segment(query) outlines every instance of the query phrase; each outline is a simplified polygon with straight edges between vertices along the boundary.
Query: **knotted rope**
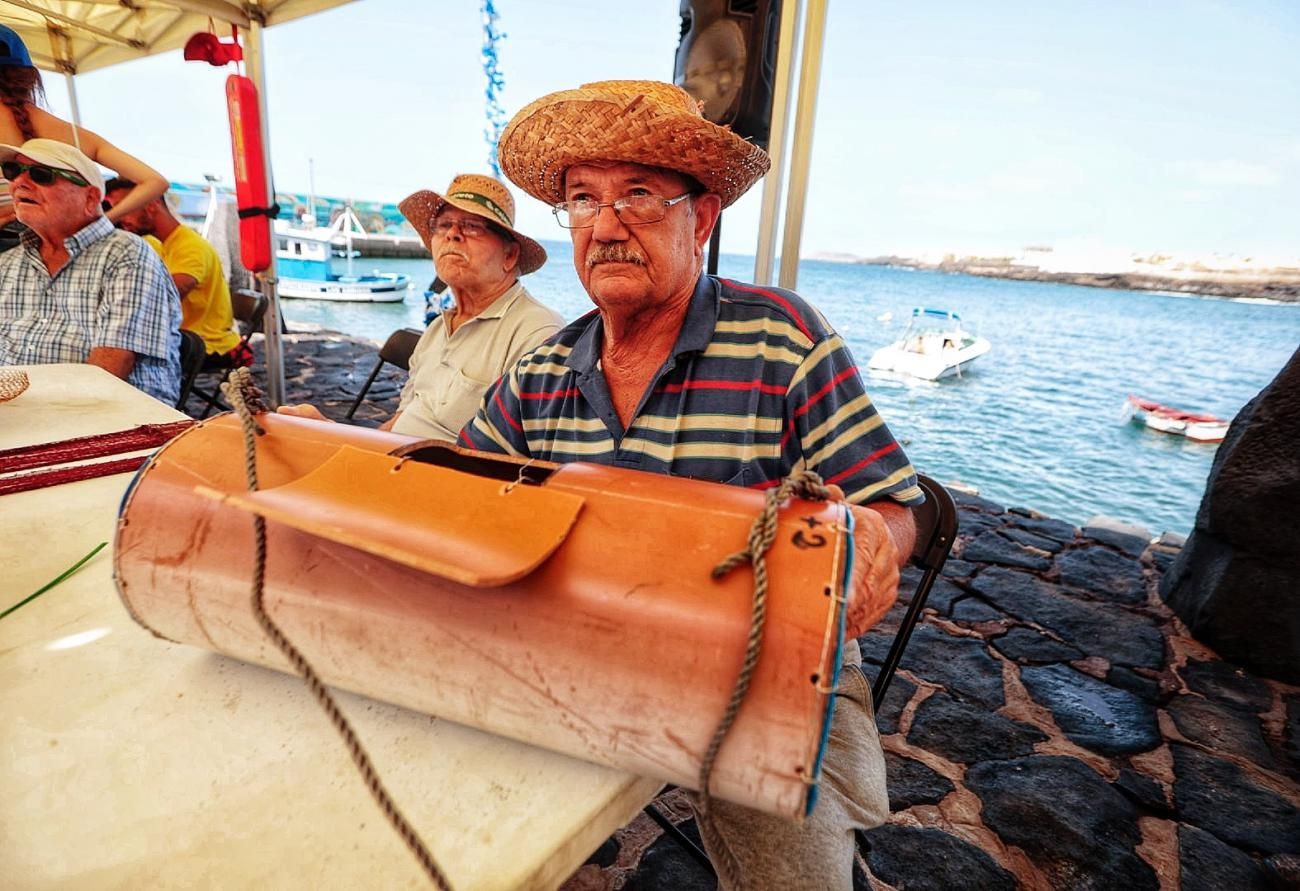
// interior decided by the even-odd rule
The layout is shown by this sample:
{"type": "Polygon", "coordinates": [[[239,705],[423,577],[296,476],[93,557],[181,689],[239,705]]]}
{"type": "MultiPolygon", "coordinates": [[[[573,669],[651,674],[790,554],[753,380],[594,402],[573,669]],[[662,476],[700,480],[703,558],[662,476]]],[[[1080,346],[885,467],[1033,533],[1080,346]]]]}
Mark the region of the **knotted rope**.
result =
{"type": "MultiPolygon", "coordinates": [[[[451,891],[450,885],[429,851],[400,811],[385,788],[361,742],[329,691],[306,659],[271,619],[264,607],[264,588],[266,556],[266,521],[261,515],[254,514],[256,552],[251,600],[252,609],[260,626],[302,677],[342,738],[369,791],[390,823],[411,851],[434,886],[442,891],[451,891]]],[[[254,415],[267,411],[248,368],[236,369],[220,388],[241,420],[245,450],[245,466],[250,491],[257,491],[256,436],[265,432],[256,422],[254,415]]]]}
{"type": "Polygon", "coordinates": [[[712,798],[709,792],[709,782],[720,747],[733,724],[750,684],[761,650],[766,616],[768,580],[766,554],[775,540],[780,505],[792,495],[818,500],[831,500],[832,492],[815,471],[803,470],[790,475],[776,488],[767,490],[763,509],[752,524],[745,549],[728,556],[712,570],[713,579],[719,579],[738,566],[748,562],[753,568],[754,586],[751,628],[742,665],[726,708],[702,760],[698,780],[699,792],[692,797],[698,814],[697,824],[702,836],[716,853],[715,868],[731,888],[742,888],[739,862],[713,823],[712,798]]]}

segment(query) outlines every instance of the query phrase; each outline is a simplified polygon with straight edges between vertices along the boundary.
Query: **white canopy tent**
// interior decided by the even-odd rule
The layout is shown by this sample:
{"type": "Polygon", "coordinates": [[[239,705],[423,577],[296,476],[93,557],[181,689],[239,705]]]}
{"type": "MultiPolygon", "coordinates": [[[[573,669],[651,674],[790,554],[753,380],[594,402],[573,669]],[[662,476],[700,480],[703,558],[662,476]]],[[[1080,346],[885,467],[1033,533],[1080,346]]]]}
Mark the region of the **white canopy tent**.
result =
{"type": "MultiPolygon", "coordinates": [[[[247,74],[257,86],[261,107],[265,169],[269,180],[272,171],[261,29],[345,4],[352,0],[0,0],[0,21],[20,34],[38,68],[64,74],[67,79],[74,123],[81,122],[72,76],[159,53],[180,49],[194,33],[210,30],[210,21],[216,25],[217,36],[228,40],[230,24],[240,27],[247,74]]],[[[284,376],[280,336],[281,320],[276,289],[276,266],[273,251],[271,265],[261,279],[270,304],[266,316],[266,359],[269,401],[275,406],[283,402],[284,376]]],[[[268,194],[274,194],[273,186],[268,180],[268,194]]]]}

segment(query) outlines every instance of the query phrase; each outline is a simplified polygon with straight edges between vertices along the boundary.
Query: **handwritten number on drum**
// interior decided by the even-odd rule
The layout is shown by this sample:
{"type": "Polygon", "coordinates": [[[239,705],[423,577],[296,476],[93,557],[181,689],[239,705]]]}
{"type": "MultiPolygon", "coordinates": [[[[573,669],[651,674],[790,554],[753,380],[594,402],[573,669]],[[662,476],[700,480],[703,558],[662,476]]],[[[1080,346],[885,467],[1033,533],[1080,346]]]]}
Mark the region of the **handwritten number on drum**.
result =
{"type": "Polygon", "coordinates": [[[792,544],[799,549],[807,549],[824,547],[827,543],[826,537],[819,533],[811,532],[822,524],[815,517],[809,516],[802,520],[809,528],[809,534],[805,535],[804,530],[797,530],[792,537],[792,544]]]}

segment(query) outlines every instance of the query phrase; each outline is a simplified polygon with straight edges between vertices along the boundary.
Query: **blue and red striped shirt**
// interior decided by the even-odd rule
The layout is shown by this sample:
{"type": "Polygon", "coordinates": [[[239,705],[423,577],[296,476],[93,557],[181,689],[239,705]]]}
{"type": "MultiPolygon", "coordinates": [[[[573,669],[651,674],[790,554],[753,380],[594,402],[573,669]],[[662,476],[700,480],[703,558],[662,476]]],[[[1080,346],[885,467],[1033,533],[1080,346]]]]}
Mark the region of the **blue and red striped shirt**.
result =
{"type": "Polygon", "coordinates": [[[848,348],[818,312],[792,291],[747,285],[705,275],[698,283],[676,344],[626,430],[622,427],[599,364],[603,331],[598,312],[586,314],[526,356],[487,393],[477,416],[460,432],[459,443],[476,449],[558,462],[584,461],[764,489],[776,485],[791,473],[808,467],[843,489],[851,503],[867,503],[887,496],[911,506],[923,500],[911,465],[867,395],[848,348]]]}

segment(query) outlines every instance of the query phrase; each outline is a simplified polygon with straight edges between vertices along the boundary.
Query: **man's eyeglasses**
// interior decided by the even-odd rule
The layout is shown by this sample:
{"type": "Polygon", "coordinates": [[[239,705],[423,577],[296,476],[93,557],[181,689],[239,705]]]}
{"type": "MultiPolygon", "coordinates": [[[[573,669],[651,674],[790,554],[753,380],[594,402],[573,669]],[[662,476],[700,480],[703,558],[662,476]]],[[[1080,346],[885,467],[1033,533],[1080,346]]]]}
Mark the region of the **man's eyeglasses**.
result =
{"type": "Polygon", "coordinates": [[[101,201],[101,208],[103,212],[107,213],[112,209],[113,205],[111,202],[106,199],[101,201]]]}
{"type": "Polygon", "coordinates": [[[32,182],[40,186],[47,186],[52,185],[56,177],[62,178],[79,186],[85,186],[90,185],[85,179],[73,171],[40,164],[30,164],[11,160],[0,162],[0,171],[6,179],[12,182],[24,172],[28,173],[32,182]]]}
{"type": "Polygon", "coordinates": [[[653,194],[629,196],[609,203],[600,203],[590,199],[579,199],[560,203],[553,206],[552,211],[560,225],[567,229],[576,229],[594,226],[601,208],[612,207],[619,220],[626,225],[636,225],[658,222],[664,218],[668,208],[692,196],[695,192],[688,192],[673,198],[666,198],[653,194]]]}
{"type": "Polygon", "coordinates": [[[439,238],[444,238],[450,235],[452,229],[458,227],[462,236],[467,239],[479,238],[492,231],[490,226],[485,222],[480,222],[475,220],[440,217],[434,221],[432,229],[433,235],[439,238]]]}

